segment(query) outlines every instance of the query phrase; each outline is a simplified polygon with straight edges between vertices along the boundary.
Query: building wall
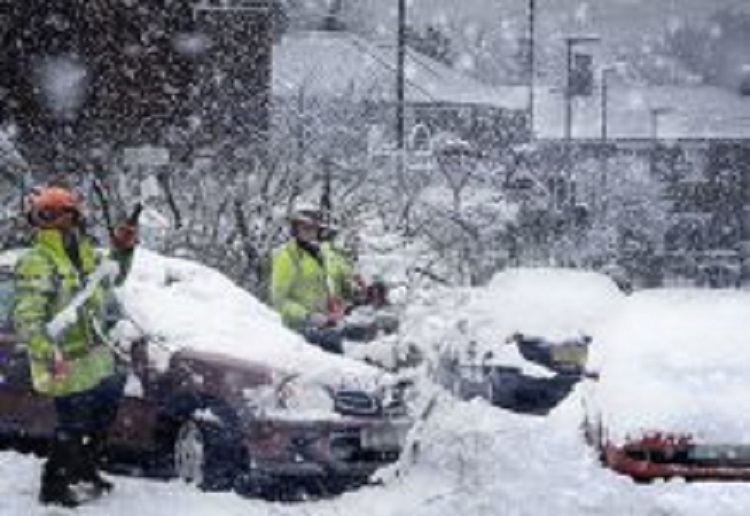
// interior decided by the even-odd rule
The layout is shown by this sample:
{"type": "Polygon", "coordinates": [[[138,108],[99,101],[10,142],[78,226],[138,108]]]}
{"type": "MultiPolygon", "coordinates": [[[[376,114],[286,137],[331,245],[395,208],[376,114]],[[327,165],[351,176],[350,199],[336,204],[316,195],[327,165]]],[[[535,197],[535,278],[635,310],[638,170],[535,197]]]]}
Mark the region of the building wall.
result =
{"type": "MultiPolygon", "coordinates": [[[[230,118],[222,109],[234,102],[267,98],[270,82],[270,25],[264,11],[254,11],[258,20],[242,38],[223,17],[226,38],[215,31],[209,36],[217,42],[204,48],[196,47],[198,23],[211,28],[210,15],[196,19],[193,0],[136,2],[96,2],[84,0],[0,0],[0,32],[5,37],[0,53],[0,115],[5,123],[12,122],[19,126],[21,152],[43,170],[53,168],[54,163],[70,165],[87,158],[88,153],[95,148],[110,150],[147,144],[171,146],[174,139],[185,148],[198,136],[192,127],[197,109],[199,117],[209,119],[230,118]],[[246,93],[234,88],[224,97],[201,85],[209,59],[217,66],[224,65],[229,76],[250,61],[256,68],[246,93]],[[77,78],[74,89],[80,96],[61,109],[44,94],[48,85],[77,78]],[[212,95],[214,102],[199,102],[200,95],[212,95]],[[46,77],[44,69],[55,72],[46,77]]],[[[258,108],[234,125],[235,129],[249,132],[267,129],[267,100],[257,100],[258,108]]]]}

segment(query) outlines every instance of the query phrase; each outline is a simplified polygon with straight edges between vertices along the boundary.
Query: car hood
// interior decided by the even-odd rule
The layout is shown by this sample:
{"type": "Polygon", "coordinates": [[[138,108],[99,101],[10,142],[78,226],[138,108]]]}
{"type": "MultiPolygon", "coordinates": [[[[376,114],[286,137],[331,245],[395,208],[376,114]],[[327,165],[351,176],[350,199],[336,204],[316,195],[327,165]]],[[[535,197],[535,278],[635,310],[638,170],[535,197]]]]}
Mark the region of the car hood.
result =
{"type": "Polygon", "coordinates": [[[618,441],[658,432],[674,435],[690,435],[699,442],[736,443],[750,443],[750,413],[747,409],[747,394],[750,390],[750,347],[747,340],[747,318],[750,313],[750,293],[733,291],[659,290],[636,294],[627,301],[618,315],[602,330],[600,346],[592,347],[590,366],[599,372],[599,380],[592,388],[592,399],[602,413],[611,438],[618,441]]]}

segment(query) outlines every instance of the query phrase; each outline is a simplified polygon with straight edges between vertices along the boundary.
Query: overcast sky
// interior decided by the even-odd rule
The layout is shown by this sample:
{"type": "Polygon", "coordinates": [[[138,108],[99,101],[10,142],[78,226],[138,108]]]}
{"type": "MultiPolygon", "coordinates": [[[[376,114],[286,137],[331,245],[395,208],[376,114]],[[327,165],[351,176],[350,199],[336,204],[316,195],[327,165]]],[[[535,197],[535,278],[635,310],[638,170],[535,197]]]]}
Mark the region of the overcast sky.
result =
{"type": "MultiPolygon", "coordinates": [[[[742,7],[750,9],[750,2],[745,0],[541,0],[536,0],[538,18],[540,26],[548,30],[554,28],[565,30],[564,22],[568,24],[571,30],[586,28],[594,30],[605,27],[616,31],[609,35],[615,38],[628,37],[646,32],[661,33],[670,23],[681,22],[698,23],[707,19],[711,13],[723,6],[742,7]]],[[[438,20],[443,17],[458,18],[476,22],[489,26],[502,24],[507,18],[524,19],[530,0],[411,0],[411,16],[421,20],[438,20]]],[[[377,6],[378,16],[395,16],[395,9],[385,7],[389,0],[355,0],[377,6]]],[[[393,5],[397,4],[396,0],[390,0],[393,5]]]]}
{"type": "MultiPolygon", "coordinates": [[[[536,0],[537,24],[536,40],[537,50],[537,77],[558,77],[564,38],[576,34],[595,34],[602,38],[601,43],[588,46],[599,62],[613,62],[634,51],[649,53],[648,39],[661,40],[668,31],[684,25],[705,25],[713,13],[722,8],[741,8],[750,11],[750,0],[536,0]]],[[[458,55],[457,67],[489,82],[503,81],[507,71],[499,63],[513,53],[520,37],[526,36],[528,29],[528,9],[530,0],[407,0],[409,4],[409,23],[418,27],[428,23],[443,27],[452,40],[454,50],[458,55]]],[[[380,39],[393,39],[396,22],[398,0],[343,0],[344,16],[355,31],[365,33],[380,39]]],[[[291,0],[315,18],[326,11],[325,5],[334,0],[291,0]]]]}

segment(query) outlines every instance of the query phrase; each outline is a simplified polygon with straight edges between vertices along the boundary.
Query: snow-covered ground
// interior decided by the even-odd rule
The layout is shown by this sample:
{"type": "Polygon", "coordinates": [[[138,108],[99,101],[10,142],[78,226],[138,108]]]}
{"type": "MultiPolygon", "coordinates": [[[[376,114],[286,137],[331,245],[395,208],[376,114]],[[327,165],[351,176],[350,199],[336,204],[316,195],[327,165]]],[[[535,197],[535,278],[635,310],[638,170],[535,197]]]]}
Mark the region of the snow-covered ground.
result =
{"type": "Polygon", "coordinates": [[[164,482],[116,477],[117,489],[113,495],[76,511],[42,508],[35,502],[40,461],[7,452],[0,455],[0,514],[18,516],[64,515],[153,516],[176,514],[187,516],[228,516],[252,514],[262,516],[333,516],[355,514],[374,516],[423,515],[435,516],[474,515],[644,515],[665,516],[745,515],[750,504],[750,486],[742,484],[690,484],[680,481],[641,486],[601,468],[583,443],[578,432],[579,400],[575,396],[547,419],[516,416],[495,409],[481,401],[461,402],[445,397],[422,430],[420,451],[414,463],[403,469],[399,478],[386,477],[385,485],[364,488],[336,499],[288,505],[242,499],[232,494],[204,494],[178,482],[164,482]]]}
{"type": "MultiPolygon", "coordinates": [[[[364,514],[375,516],[418,515],[601,515],[745,515],[750,507],[750,486],[742,484],[687,483],[679,481],[642,486],[602,468],[583,441],[580,430],[582,415],[581,388],[547,418],[520,416],[499,410],[480,400],[460,402],[422,378],[420,384],[423,402],[434,395],[437,402],[429,417],[417,424],[411,438],[417,446],[410,446],[402,461],[381,473],[382,485],[363,488],[334,499],[286,505],[245,499],[232,494],[204,494],[178,481],[165,482],[117,476],[114,494],[75,511],[40,507],[36,501],[40,460],[8,452],[0,454],[0,515],[24,516],[65,515],[161,516],[168,513],[189,516],[255,515],[266,516],[306,515],[321,516],[364,514]]],[[[143,324],[160,324],[161,336],[204,348],[221,342],[211,338],[217,332],[233,346],[222,350],[251,356],[256,352],[271,360],[282,360],[285,354],[303,353],[297,358],[288,357],[292,366],[310,361],[328,362],[279,329],[277,317],[217,273],[184,261],[166,260],[144,252],[125,291],[126,302],[143,324]]],[[[422,309],[411,310],[412,327],[421,326],[425,336],[436,334],[443,324],[427,315],[437,307],[462,306],[467,293],[444,290],[421,294],[422,309]]],[[[667,320],[653,312],[654,320],[667,320]]]]}

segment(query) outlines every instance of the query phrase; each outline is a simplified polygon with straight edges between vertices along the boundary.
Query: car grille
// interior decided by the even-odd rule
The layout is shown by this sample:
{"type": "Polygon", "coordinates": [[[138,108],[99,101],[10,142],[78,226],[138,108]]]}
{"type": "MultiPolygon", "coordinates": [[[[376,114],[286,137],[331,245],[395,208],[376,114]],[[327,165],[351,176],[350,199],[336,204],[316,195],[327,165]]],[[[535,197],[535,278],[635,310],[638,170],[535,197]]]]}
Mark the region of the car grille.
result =
{"type": "Polygon", "coordinates": [[[688,457],[691,462],[702,465],[711,466],[746,467],[750,467],[750,446],[746,445],[694,445],[688,451],[688,457]]]}
{"type": "Polygon", "coordinates": [[[347,390],[340,390],[335,393],[335,408],[337,412],[343,415],[356,416],[372,416],[377,415],[382,411],[378,401],[375,396],[363,391],[347,390]]]}
{"type": "Polygon", "coordinates": [[[348,463],[379,464],[385,464],[393,462],[397,460],[399,456],[399,450],[378,450],[364,449],[362,446],[361,430],[353,430],[333,434],[330,441],[330,451],[331,455],[336,461],[348,463]]]}

